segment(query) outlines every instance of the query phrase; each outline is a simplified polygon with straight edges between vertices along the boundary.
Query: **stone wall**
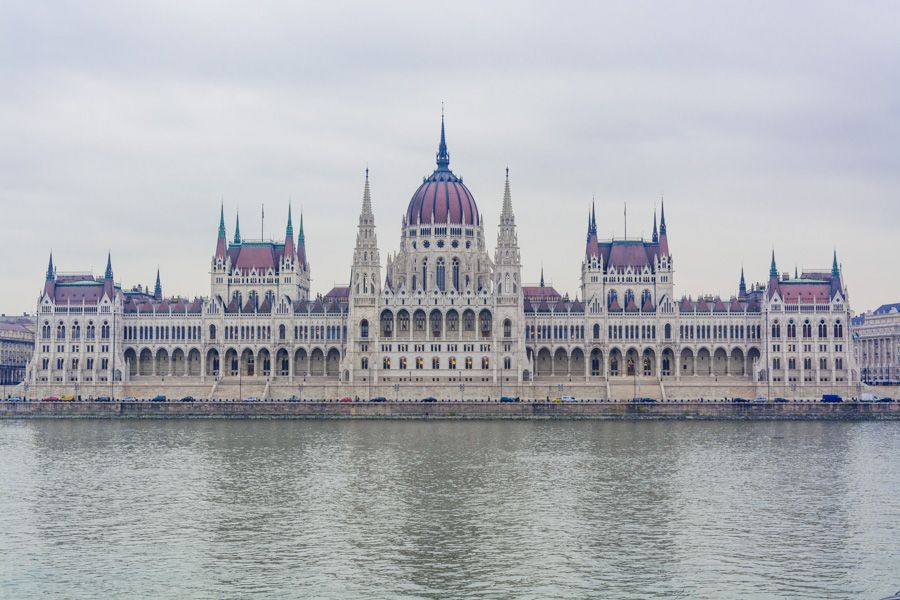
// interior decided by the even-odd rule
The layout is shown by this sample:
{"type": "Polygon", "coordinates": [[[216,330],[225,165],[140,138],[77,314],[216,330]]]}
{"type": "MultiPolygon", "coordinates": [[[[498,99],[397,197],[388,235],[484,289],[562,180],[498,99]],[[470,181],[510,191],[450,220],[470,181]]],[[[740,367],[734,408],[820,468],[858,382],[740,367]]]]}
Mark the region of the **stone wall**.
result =
{"type": "Polygon", "coordinates": [[[900,420],[900,403],[789,403],[745,404],[698,402],[668,402],[645,404],[621,403],[551,403],[447,402],[428,403],[412,402],[274,402],[148,403],[44,402],[0,402],[0,418],[277,418],[300,419],[342,418],[391,419],[578,419],[749,420],[900,420]]]}

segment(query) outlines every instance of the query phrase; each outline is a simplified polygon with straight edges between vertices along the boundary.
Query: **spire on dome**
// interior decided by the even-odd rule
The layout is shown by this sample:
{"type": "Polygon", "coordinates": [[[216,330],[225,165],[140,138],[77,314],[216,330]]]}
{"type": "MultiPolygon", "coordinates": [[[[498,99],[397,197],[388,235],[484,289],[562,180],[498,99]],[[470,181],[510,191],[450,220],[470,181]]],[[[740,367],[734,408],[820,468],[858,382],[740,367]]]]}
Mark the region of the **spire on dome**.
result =
{"type": "Polygon", "coordinates": [[[159,301],[162,297],[162,289],[160,277],[160,272],[158,267],[157,271],[154,292],[154,297],[159,301]]]}
{"type": "Polygon", "coordinates": [[[840,276],[840,271],[837,259],[836,250],[835,248],[833,256],[832,272],[831,270],[832,277],[836,278],[840,276]]]}
{"type": "Polygon", "coordinates": [[[773,248],[770,267],[770,279],[778,279],[778,273],[775,258],[774,250],[773,248]]]}
{"type": "Polygon", "coordinates": [[[47,281],[55,279],[55,271],[53,263],[52,252],[51,250],[48,266],[46,276],[47,281]]]}
{"type": "Polygon", "coordinates": [[[746,294],[746,286],[743,266],[742,265],[739,287],[739,296],[743,298],[746,294]]]}
{"type": "Polygon", "coordinates": [[[108,253],[108,258],[104,277],[108,280],[113,280],[113,273],[111,263],[111,253],[108,253]]]}
{"type": "Polygon", "coordinates": [[[658,243],[659,239],[658,238],[657,221],[656,212],[654,208],[653,222],[652,239],[652,243],[658,243]]]}
{"type": "Polygon", "coordinates": [[[235,229],[234,244],[241,244],[241,240],[239,224],[239,212],[236,212],[236,222],[235,229]]]}
{"type": "Polygon", "coordinates": [[[442,103],[441,126],[441,130],[440,141],[436,159],[438,170],[449,170],[449,163],[450,159],[445,137],[444,112],[442,103]]]}

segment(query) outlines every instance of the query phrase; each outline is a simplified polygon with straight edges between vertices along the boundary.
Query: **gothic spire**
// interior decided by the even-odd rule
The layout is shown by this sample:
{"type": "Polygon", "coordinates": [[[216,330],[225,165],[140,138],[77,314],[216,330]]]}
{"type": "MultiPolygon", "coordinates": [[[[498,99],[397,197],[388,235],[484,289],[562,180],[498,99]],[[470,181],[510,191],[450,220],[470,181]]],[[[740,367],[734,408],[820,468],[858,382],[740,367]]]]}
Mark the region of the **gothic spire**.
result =
{"type": "Polygon", "coordinates": [[[545,287],[544,272],[543,266],[542,265],[541,270],[540,286],[541,288],[545,287]]]}
{"type": "Polygon", "coordinates": [[[241,240],[239,224],[239,212],[236,212],[236,220],[235,229],[234,244],[241,244],[241,240]]]}
{"type": "Polygon", "coordinates": [[[775,258],[774,250],[773,248],[770,267],[770,279],[778,279],[778,273],[775,258]]]}
{"type": "Polygon", "coordinates": [[[591,223],[591,233],[596,235],[597,231],[595,201],[592,197],[591,223]]]}
{"type": "Polygon", "coordinates": [[[834,251],[833,257],[832,272],[831,270],[832,277],[836,278],[840,276],[840,271],[837,259],[836,252],[836,248],[834,251]]]}
{"type": "Polygon", "coordinates": [[[739,296],[742,297],[746,295],[746,286],[743,266],[742,265],[739,287],[739,296]]]}
{"type": "Polygon", "coordinates": [[[660,223],[659,234],[663,236],[667,236],[667,231],[665,218],[664,207],[664,201],[661,197],[661,206],[660,223]]]}
{"type": "Polygon", "coordinates": [[[300,246],[305,246],[304,224],[303,217],[303,213],[301,209],[298,242],[300,246]]]}
{"type": "Polygon", "coordinates": [[[287,224],[286,228],[284,250],[284,258],[288,259],[292,259],[295,253],[295,250],[293,234],[292,215],[291,204],[289,203],[287,224]]]}
{"type": "Polygon", "coordinates": [[[298,263],[304,268],[308,267],[305,249],[305,243],[304,222],[302,208],[301,211],[297,249],[298,263]]]}
{"type": "Polygon", "coordinates": [[[653,243],[658,243],[659,239],[658,238],[657,221],[656,212],[654,209],[653,221],[652,240],[653,243]]]}
{"type": "Polygon", "coordinates": [[[160,272],[158,267],[157,271],[154,292],[154,296],[157,300],[162,298],[162,289],[160,277],[160,272]]]}
{"type": "Polygon", "coordinates": [[[52,254],[51,250],[46,277],[47,280],[53,280],[55,276],[54,269],[52,254]]]}
{"type": "Polygon", "coordinates": [[[440,141],[436,159],[438,170],[449,170],[449,163],[450,159],[445,137],[444,114],[442,105],[441,124],[441,130],[440,141]]]}
{"type": "Polygon", "coordinates": [[[286,237],[292,239],[293,237],[292,215],[291,206],[289,202],[288,217],[286,231],[286,237]]]}
{"type": "Polygon", "coordinates": [[[113,273],[111,263],[111,253],[108,253],[108,258],[105,273],[105,279],[109,280],[113,280],[113,273]]]}
{"type": "Polygon", "coordinates": [[[224,217],[224,203],[222,202],[220,209],[220,220],[218,232],[218,237],[223,239],[226,237],[226,233],[224,217]]]}
{"type": "Polygon", "coordinates": [[[369,170],[366,166],[365,174],[365,178],[363,200],[362,208],[360,218],[361,223],[365,219],[369,221],[369,223],[373,223],[374,219],[374,216],[372,208],[369,178],[369,170]]]}

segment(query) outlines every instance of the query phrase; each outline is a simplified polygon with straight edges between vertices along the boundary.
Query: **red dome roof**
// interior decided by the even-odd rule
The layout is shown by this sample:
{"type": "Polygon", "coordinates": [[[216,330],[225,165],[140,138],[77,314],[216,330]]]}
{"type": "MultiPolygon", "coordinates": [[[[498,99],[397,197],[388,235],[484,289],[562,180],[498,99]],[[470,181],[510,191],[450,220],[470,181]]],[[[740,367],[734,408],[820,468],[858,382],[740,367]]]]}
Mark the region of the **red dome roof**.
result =
{"type": "Polygon", "coordinates": [[[436,224],[444,224],[477,225],[479,220],[478,210],[473,196],[460,178],[453,174],[449,167],[449,155],[445,139],[444,123],[442,115],[440,144],[436,158],[437,168],[422,184],[413,195],[408,206],[406,217],[407,225],[436,224]]]}
{"type": "Polygon", "coordinates": [[[450,171],[437,171],[424,182],[413,195],[410,201],[407,212],[407,225],[428,224],[453,224],[476,225],[478,221],[478,210],[473,196],[466,186],[450,171]]]}

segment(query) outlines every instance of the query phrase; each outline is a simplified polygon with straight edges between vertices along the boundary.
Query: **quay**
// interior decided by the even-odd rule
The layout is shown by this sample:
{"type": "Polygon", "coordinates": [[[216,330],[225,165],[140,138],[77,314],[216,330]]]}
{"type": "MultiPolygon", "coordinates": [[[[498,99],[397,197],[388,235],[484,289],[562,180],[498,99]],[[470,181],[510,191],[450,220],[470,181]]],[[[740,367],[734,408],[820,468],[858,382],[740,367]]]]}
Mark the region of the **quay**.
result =
{"type": "Polygon", "coordinates": [[[90,418],[113,419],[123,418],[176,419],[209,418],[236,419],[567,419],[636,420],[900,420],[900,403],[862,402],[823,403],[819,402],[755,403],[676,401],[644,403],[616,402],[561,402],[531,401],[507,402],[471,400],[467,401],[411,402],[262,401],[258,402],[237,401],[155,402],[80,402],[68,401],[0,402],[0,419],[65,418],[90,418]]]}

